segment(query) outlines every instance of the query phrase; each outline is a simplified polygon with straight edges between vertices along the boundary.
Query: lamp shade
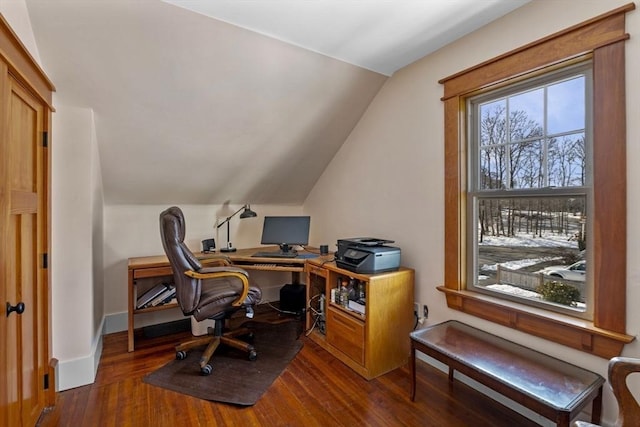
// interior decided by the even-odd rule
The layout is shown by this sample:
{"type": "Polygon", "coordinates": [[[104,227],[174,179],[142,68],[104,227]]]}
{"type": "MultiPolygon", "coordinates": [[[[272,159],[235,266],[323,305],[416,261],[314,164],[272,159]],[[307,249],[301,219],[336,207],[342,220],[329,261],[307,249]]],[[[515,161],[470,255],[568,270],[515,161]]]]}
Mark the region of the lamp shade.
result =
{"type": "Polygon", "coordinates": [[[240,218],[242,219],[246,218],[255,217],[257,216],[256,212],[255,212],[250,209],[250,205],[245,205],[244,207],[244,211],[240,214],[240,218]]]}

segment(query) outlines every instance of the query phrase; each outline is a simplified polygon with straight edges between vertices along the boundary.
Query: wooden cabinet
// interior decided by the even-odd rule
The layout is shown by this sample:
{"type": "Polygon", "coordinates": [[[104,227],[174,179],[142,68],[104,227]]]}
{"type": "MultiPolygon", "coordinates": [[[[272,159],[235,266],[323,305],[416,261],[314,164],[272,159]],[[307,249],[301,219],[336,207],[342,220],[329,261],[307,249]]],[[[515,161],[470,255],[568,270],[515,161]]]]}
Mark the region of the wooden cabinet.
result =
{"type": "Polygon", "coordinates": [[[333,262],[327,263],[320,259],[313,259],[306,262],[307,286],[307,299],[309,306],[306,319],[307,329],[313,329],[309,336],[317,343],[365,378],[371,379],[404,365],[408,360],[410,353],[410,342],[409,333],[413,330],[414,270],[402,267],[397,271],[371,275],[354,273],[337,267],[333,262]],[[331,301],[331,290],[337,287],[343,280],[364,286],[365,300],[364,315],[331,301]]]}

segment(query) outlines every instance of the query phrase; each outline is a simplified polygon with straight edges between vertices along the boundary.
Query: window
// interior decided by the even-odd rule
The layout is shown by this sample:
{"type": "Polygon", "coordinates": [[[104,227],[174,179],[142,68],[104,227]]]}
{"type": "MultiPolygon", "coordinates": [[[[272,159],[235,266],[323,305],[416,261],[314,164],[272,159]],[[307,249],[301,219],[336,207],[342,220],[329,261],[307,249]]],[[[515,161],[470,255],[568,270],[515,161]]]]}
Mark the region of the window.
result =
{"type": "Polygon", "coordinates": [[[625,13],[636,7],[629,4],[441,80],[444,87],[445,177],[445,251],[444,285],[437,288],[445,294],[448,307],[608,359],[620,354],[624,345],[634,339],[626,333],[626,176],[625,41],[630,37],[625,32],[625,13]],[[586,234],[585,260],[586,272],[585,308],[553,302],[532,306],[526,300],[505,298],[495,290],[483,290],[479,279],[481,247],[478,226],[482,226],[482,215],[512,215],[501,222],[506,227],[527,227],[526,220],[535,228],[545,221],[547,228],[586,234]],[[584,124],[575,125],[566,120],[555,122],[550,116],[558,104],[548,101],[559,94],[562,84],[584,84],[584,124]],[[477,150],[470,149],[466,129],[474,129],[476,139],[481,139],[482,112],[488,117],[502,117],[507,137],[477,145],[477,150]],[[540,130],[537,125],[509,126],[513,108],[543,122],[540,130]],[[523,101],[539,92],[546,101],[534,108],[523,101]],[[564,75],[565,71],[576,71],[576,75],[564,75]],[[479,112],[474,126],[474,108],[479,112]],[[586,216],[584,231],[580,218],[586,216]]]}
{"type": "Polygon", "coordinates": [[[592,280],[585,270],[587,257],[587,237],[590,225],[587,207],[591,205],[591,134],[589,126],[591,114],[591,61],[574,65],[467,99],[469,147],[467,209],[469,245],[470,250],[467,283],[477,291],[574,316],[591,319],[592,280]]]}

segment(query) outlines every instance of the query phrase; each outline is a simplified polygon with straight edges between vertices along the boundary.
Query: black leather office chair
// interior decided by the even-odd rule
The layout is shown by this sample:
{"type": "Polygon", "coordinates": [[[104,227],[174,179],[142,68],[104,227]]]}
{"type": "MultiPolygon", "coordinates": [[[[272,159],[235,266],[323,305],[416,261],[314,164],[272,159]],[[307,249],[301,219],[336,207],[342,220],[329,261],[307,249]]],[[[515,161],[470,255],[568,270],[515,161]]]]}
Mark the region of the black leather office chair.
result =
{"type": "Polygon", "coordinates": [[[250,284],[248,273],[244,270],[231,266],[227,257],[220,257],[217,266],[208,266],[203,268],[201,264],[184,243],[185,233],[185,223],[183,213],[179,207],[171,207],[160,213],[160,229],[163,246],[172,268],[177,302],[186,316],[193,316],[196,320],[215,319],[213,334],[176,345],[176,358],[184,359],[188,349],[208,344],[200,360],[200,370],[205,375],[211,374],[212,369],[209,360],[218,346],[224,344],[247,352],[250,361],[258,358],[254,346],[235,337],[250,334],[248,328],[241,328],[231,331],[224,331],[225,320],[237,310],[244,308],[252,312],[252,307],[262,299],[260,287],[250,284]]]}

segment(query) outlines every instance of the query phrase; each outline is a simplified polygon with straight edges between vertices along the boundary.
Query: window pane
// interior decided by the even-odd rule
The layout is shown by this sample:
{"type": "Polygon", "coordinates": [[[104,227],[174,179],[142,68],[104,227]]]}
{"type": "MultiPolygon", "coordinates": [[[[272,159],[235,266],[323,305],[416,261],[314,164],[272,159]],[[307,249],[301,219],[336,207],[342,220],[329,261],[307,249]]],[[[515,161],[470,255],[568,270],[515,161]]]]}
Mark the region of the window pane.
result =
{"type": "Polygon", "coordinates": [[[498,189],[505,188],[506,154],[506,145],[499,145],[482,148],[479,154],[480,158],[480,189],[498,189]]]}
{"type": "Polygon", "coordinates": [[[583,75],[575,78],[548,86],[548,117],[548,134],[556,134],[585,129],[585,79],[583,75]]]}
{"type": "Polygon", "coordinates": [[[505,198],[500,199],[476,198],[476,213],[477,240],[475,255],[477,269],[472,281],[476,287],[508,297],[566,309],[585,311],[586,255],[586,200],[584,196],[565,197],[505,198]]]}
{"type": "Polygon", "coordinates": [[[480,105],[480,115],[481,119],[480,124],[480,145],[483,146],[487,145],[504,144],[507,138],[506,107],[506,100],[503,99],[480,105]]]}
{"type": "Polygon", "coordinates": [[[545,180],[543,147],[543,144],[541,140],[537,141],[520,143],[511,145],[510,150],[511,188],[540,188],[546,186],[545,180]]]}
{"type": "Polygon", "coordinates": [[[549,173],[549,185],[559,187],[585,186],[585,164],[586,160],[585,153],[585,136],[583,132],[578,134],[568,135],[551,139],[549,145],[548,159],[549,173]]]}
{"type": "Polygon", "coordinates": [[[530,139],[539,137],[543,135],[544,101],[544,88],[538,88],[538,89],[519,94],[515,96],[509,97],[509,121],[510,137],[512,142],[530,139]]]}

